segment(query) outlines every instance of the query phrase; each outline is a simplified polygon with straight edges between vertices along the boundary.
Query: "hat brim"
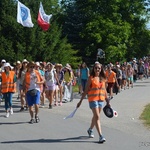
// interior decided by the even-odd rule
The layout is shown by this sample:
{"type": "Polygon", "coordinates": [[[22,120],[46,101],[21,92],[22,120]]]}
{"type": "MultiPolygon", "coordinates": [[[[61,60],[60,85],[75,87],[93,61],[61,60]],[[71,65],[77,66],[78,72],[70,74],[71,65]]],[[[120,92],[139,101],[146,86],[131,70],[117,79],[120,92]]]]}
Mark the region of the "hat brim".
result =
{"type": "Polygon", "coordinates": [[[70,68],[66,66],[64,67],[69,70],[70,70],[70,68]]]}
{"type": "Polygon", "coordinates": [[[104,115],[105,114],[108,118],[112,118],[114,115],[113,109],[107,105],[103,108],[104,115]]]}

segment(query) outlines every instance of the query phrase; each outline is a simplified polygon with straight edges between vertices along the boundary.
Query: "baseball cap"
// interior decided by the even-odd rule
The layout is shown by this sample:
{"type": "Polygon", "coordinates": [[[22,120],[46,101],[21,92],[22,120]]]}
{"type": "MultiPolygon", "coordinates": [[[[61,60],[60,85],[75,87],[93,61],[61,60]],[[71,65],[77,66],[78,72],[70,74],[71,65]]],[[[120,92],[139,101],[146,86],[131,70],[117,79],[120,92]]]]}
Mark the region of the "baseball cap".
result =
{"type": "Polygon", "coordinates": [[[3,59],[2,58],[1,63],[6,63],[6,61],[7,60],[3,59]]]}

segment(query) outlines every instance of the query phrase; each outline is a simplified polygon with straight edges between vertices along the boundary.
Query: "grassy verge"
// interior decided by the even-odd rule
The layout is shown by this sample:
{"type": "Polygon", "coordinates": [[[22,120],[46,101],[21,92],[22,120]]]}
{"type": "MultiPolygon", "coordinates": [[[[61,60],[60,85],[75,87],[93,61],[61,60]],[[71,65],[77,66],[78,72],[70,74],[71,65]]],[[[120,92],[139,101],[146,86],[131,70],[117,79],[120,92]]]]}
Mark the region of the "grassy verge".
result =
{"type": "Polygon", "coordinates": [[[149,104],[145,106],[145,108],[140,117],[141,120],[143,120],[145,125],[149,128],[150,128],[150,104],[149,104]]]}

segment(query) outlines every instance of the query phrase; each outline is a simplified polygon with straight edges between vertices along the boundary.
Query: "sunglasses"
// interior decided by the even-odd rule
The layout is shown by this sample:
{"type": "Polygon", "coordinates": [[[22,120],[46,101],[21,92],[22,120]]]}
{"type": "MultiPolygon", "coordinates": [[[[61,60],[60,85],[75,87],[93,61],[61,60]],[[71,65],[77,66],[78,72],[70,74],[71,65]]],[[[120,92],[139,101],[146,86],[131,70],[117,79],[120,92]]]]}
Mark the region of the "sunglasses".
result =
{"type": "Polygon", "coordinates": [[[30,66],[30,68],[34,68],[36,66],[30,66]]]}
{"type": "Polygon", "coordinates": [[[94,69],[99,69],[100,70],[102,68],[98,67],[94,67],[94,69]]]}

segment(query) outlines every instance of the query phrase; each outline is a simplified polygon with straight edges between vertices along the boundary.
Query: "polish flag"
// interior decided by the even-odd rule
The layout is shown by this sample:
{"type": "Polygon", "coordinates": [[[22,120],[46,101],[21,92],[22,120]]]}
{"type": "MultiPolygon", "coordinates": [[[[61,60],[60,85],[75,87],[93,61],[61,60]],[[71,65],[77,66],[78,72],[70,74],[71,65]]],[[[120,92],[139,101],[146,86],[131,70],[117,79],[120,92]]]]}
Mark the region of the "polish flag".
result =
{"type": "Polygon", "coordinates": [[[44,13],[46,12],[44,11],[42,3],[40,1],[40,6],[39,10],[38,17],[37,21],[39,26],[45,31],[47,31],[49,29],[50,25],[50,23],[49,23],[52,16],[52,14],[48,15],[44,13]]]}

